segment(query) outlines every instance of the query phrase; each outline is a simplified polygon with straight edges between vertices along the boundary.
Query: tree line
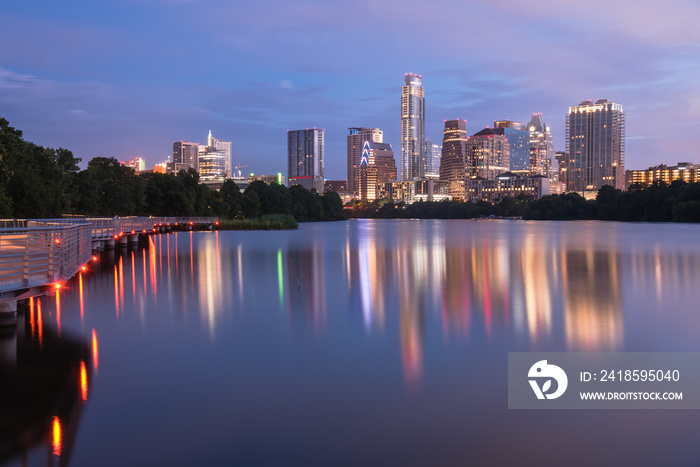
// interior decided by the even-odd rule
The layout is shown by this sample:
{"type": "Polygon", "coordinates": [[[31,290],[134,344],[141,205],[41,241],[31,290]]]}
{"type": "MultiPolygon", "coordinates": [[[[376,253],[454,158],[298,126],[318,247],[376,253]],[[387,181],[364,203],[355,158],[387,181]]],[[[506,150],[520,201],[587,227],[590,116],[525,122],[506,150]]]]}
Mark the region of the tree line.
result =
{"type": "Polygon", "coordinates": [[[337,193],[330,192],[322,195],[299,186],[287,187],[255,180],[242,192],[232,180],[226,180],[219,191],[210,189],[199,180],[199,175],[193,168],[176,174],[144,173],[137,174],[133,169],[122,165],[114,158],[96,157],[89,161],[85,170],[79,170],[80,158],[75,158],[70,150],[46,148],[24,140],[21,131],[11,127],[6,119],[0,118],[0,218],[54,218],[63,215],[110,216],[217,216],[230,219],[250,219],[272,214],[292,215],[298,221],[321,221],[345,219],[342,202],[337,193]]]}
{"type": "Polygon", "coordinates": [[[350,216],[369,218],[422,218],[445,219],[466,219],[490,217],[519,217],[530,220],[604,220],[650,222],[700,222],[700,183],[687,183],[677,179],[670,184],[658,181],[649,186],[634,184],[626,192],[609,186],[604,186],[599,190],[595,199],[588,200],[576,193],[543,196],[537,200],[525,197],[507,197],[496,203],[481,201],[474,203],[457,201],[419,202],[408,205],[402,202],[398,204],[388,199],[377,200],[369,203],[357,202],[353,204],[350,216]]]}

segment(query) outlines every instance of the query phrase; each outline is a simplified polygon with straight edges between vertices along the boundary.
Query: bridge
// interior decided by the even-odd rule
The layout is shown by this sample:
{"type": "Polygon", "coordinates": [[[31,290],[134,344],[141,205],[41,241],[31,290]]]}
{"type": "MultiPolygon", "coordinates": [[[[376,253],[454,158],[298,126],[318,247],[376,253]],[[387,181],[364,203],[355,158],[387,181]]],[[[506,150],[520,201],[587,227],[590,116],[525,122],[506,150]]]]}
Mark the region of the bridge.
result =
{"type": "Polygon", "coordinates": [[[139,236],[171,231],[176,229],[187,230],[203,226],[210,230],[219,223],[216,217],[135,217],[89,218],[80,218],[9,220],[0,220],[0,326],[11,312],[16,320],[16,301],[48,293],[53,288],[59,288],[92,260],[94,253],[120,246],[137,245],[139,236]]]}

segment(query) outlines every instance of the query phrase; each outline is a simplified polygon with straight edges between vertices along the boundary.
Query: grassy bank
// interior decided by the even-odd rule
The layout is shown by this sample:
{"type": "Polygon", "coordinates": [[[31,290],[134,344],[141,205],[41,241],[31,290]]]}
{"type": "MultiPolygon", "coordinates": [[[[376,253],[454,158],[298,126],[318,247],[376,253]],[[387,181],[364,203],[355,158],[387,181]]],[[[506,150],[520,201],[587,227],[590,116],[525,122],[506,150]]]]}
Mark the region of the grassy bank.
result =
{"type": "Polygon", "coordinates": [[[246,219],[219,219],[218,230],[281,230],[298,229],[298,224],[292,215],[276,214],[269,214],[258,218],[246,219]]]}

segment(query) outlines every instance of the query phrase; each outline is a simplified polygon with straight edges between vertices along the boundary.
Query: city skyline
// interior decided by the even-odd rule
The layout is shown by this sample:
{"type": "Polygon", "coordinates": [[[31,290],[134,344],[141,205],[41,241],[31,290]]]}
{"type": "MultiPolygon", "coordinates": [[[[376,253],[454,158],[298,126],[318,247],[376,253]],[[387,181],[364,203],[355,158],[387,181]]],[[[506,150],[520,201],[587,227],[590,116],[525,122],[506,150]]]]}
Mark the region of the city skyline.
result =
{"type": "Polygon", "coordinates": [[[326,175],[330,180],[346,177],[346,129],[353,127],[382,128],[385,142],[400,148],[399,93],[401,76],[410,73],[422,74],[426,105],[425,138],[440,142],[445,119],[466,118],[469,135],[503,118],[526,123],[535,112],[553,129],[555,151],[565,150],[565,111],[575,101],[604,98],[623,104],[627,113],[626,169],[699,160],[700,133],[688,130],[700,123],[700,66],[695,24],[700,17],[700,5],[690,0],[674,0],[662,6],[648,1],[607,3],[597,0],[578,5],[547,1],[535,4],[474,2],[426,6],[414,1],[404,9],[396,2],[352,1],[342,7],[309,0],[291,6],[271,1],[242,6],[220,1],[145,0],[140,2],[116,2],[55,4],[51,2],[3,3],[0,18],[0,36],[9,46],[0,51],[0,115],[23,132],[26,139],[44,146],[68,148],[84,161],[100,155],[122,160],[141,155],[149,167],[166,159],[175,140],[199,142],[204,128],[233,142],[233,164],[247,164],[255,173],[278,173],[286,167],[286,130],[317,127],[326,129],[326,175]],[[410,24],[430,32],[417,41],[401,42],[394,38],[410,24]],[[379,57],[370,68],[347,60],[350,53],[365,49],[379,57]],[[479,27],[466,29],[459,26],[468,17],[480,18],[479,27]],[[664,136],[673,131],[678,136],[669,142],[664,136]],[[462,47],[474,43],[489,47],[462,47]]]}

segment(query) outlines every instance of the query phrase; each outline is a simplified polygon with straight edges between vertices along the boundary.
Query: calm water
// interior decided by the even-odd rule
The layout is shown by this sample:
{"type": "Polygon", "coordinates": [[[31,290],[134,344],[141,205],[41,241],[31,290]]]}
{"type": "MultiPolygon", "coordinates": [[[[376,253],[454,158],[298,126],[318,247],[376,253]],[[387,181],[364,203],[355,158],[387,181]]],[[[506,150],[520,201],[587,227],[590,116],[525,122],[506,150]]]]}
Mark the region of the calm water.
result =
{"type": "MultiPolygon", "coordinates": [[[[303,224],[293,232],[203,232],[153,236],[148,249],[118,253],[70,282],[56,295],[35,301],[18,330],[16,363],[67,353],[59,379],[62,403],[36,416],[43,429],[24,458],[30,466],[63,462],[74,466],[235,465],[700,465],[700,412],[651,410],[521,411],[507,409],[507,352],[514,351],[700,351],[700,226],[573,222],[357,220],[340,223],[303,224]]],[[[18,456],[9,465],[23,465],[18,456]]]]}

